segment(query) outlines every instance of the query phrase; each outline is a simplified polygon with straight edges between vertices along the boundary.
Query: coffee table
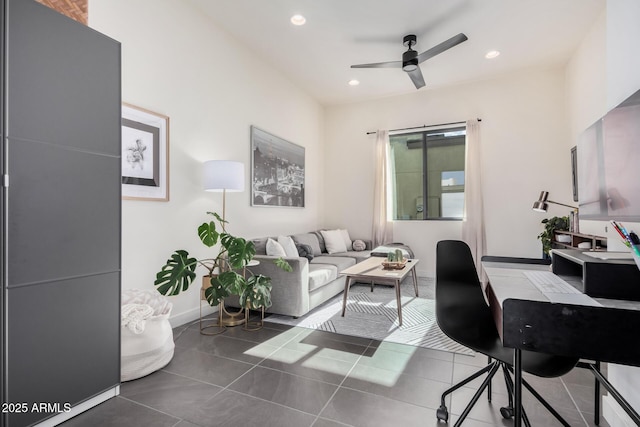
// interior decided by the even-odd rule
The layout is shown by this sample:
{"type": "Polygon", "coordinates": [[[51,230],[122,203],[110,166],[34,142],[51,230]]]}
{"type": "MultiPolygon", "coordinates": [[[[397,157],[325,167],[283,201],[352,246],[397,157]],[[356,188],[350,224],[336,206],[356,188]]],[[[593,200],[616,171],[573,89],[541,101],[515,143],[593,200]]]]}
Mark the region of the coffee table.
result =
{"type": "Polygon", "coordinates": [[[371,283],[371,291],[373,292],[374,283],[392,285],[395,287],[398,311],[398,315],[399,325],[402,326],[402,309],[400,287],[401,282],[411,273],[413,277],[414,288],[416,297],[418,296],[418,287],[417,276],[415,268],[419,261],[418,259],[408,259],[404,268],[399,270],[393,269],[384,269],[382,263],[386,259],[374,257],[372,257],[344,270],[339,274],[346,275],[345,287],[343,299],[342,313],[342,317],[345,317],[346,306],[349,288],[354,281],[365,281],[371,283]]]}

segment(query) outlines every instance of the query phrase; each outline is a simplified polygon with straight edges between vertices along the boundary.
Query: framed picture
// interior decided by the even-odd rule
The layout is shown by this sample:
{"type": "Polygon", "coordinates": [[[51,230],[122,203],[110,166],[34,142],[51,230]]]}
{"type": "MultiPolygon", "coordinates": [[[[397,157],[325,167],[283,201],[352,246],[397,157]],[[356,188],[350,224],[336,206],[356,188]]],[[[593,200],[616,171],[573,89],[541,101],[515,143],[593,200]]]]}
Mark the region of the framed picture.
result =
{"type": "Polygon", "coordinates": [[[254,126],[251,126],[251,206],[305,207],[305,148],[268,133],[254,126]]]}
{"type": "Polygon", "coordinates": [[[122,109],[122,198],[132,200],[144,200],[169,201],[169,117],[128,104],[123,104],[122,109]]]}

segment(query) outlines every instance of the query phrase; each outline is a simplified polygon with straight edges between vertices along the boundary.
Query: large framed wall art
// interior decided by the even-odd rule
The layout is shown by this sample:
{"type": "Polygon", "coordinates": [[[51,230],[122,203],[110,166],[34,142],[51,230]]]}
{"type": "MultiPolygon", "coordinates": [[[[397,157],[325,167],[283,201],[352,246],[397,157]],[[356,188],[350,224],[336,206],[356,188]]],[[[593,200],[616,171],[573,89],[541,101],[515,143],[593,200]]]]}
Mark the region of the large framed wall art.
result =
{"type": "Polygon", "coordinates": [[[142,200],[169,201],[169,117],[128,104],[122,104],[122,198],[132,200],[142,200]]]}
{"type": "Polygon", "coordinates": [[[268,133],[254,126],[251,126],[251,206],[305,207],[305,148],[268,133]]]}

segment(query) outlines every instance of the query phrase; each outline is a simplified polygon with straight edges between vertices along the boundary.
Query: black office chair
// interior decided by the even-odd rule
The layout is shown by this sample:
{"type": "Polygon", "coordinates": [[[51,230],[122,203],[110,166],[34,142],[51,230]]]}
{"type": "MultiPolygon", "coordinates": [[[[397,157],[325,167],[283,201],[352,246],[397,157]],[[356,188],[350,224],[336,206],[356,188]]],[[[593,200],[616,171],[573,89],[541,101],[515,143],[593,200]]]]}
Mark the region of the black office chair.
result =
{"type": "MultiPolygon", "coordinates": [[[[509,405],[500,409],[502,417],[509,418],[513,417],[513,383],[511,377],[513,358],[513,349],[503,347],[490,309],[486,302],[469,247],[462,241],[447,240],[438,242],[436,254],[436,312],[438,325],[445,334],[455,341],[471,349],[489,357],[490,363],[485,367],[442,393],[441,405],[437,412],[438,421],[448,422],[448,412],[444,398],[449,394],[484,374],[489,373],[484,381],[462,413],[455,426],[459,426],[467,416],[498,370],[502,368],[509,395],[509,405]]],[[[570,371],[577,363],[579,359],[526,351],[522,351],[522,371],[541,377],[558,377],[570,371]]],[[[523,384],[563,426],[571,426],[523,379],[523,384]]],[[[530,425],[523,410],[523,420],[526,426],[530,425]]]]}

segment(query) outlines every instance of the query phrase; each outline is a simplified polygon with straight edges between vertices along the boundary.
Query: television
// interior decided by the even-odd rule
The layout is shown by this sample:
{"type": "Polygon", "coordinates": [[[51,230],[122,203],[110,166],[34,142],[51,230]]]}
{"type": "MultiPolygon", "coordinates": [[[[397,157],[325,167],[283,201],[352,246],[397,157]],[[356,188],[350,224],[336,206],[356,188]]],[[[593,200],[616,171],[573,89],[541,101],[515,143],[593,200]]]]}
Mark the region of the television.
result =
{"type": "Polygon", "coordinates": [[[578,189],[580,219],[627,221],[634,222],[640,221],[640,91],[638,91],[608,113],[581,134],[577,146],[578,168],[578,189]]]}

